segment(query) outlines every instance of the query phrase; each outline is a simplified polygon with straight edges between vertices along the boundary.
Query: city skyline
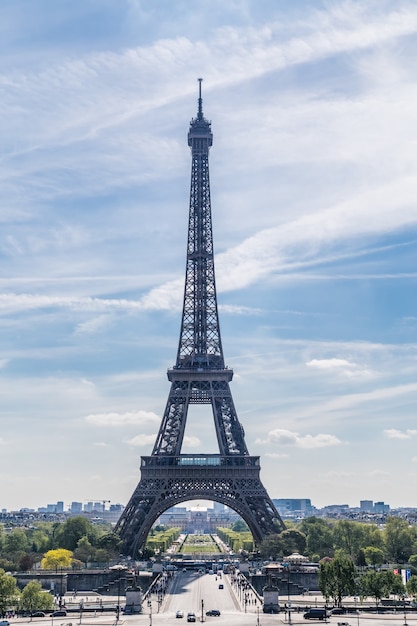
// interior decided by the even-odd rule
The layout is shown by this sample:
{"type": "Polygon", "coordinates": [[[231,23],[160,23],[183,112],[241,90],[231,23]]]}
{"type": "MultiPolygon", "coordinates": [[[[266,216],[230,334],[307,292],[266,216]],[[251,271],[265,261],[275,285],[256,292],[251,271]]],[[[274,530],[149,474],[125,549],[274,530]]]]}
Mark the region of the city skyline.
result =
{"type": "MultiPolygon", "coordinates": [[[[10,510],[55,500],[127,502],[138,481],[140,457],[151,453],[169,390],[166,371],[175,361],[181,317],[191,165],[187,139],[189,121],[197,112],[197,78],[203,76],[204,115],[211,120],[214,138],[210,161],[216,277],[225,363],[235,371],[231,389],[250,454],[261,456],[261,479],[271,498],[308,497],[319,507],[331,502],[355,503],[368,496],[396,507],[416,506],[417,459],[415,414],[417,361],[415,288],[417,159],[414,52],[417,44],[417,8],[413,2],[388,0],[273,2],[201,0],[194,6],[157,0],[149,7],[139,0],[91,0],[70,4],[5,0],[0,8],[4,51],[1,62],[2,123],[0,344],[1,348],[0,481],[3,506],[10,510]]],[[[191,407],[183,452],[202,453],[217,452],[212,416],[202,407],[191,407]]]]}
{"type": "MultiPolygon", "coordinates": [[[[399,507],[391,509],[390,504],[383,501],[360,500],[358,504],[351,506],[346,503],[328,503],[321,507],[316,507],[310,498],[273,498],[274,504],[281,515],[286,511],[302,511],[309,516],[327,509],[341,510],[345,508],[354,511],[384,513],[389,515],[391,511],[417,510],[417,507],[399,507]]],[[[77,514],[116,511],[120,513],[126,506],[122,503],[113,503],[107,500],[97,502],[89,501],[74,501],[70,502],[59,501],[31,508],[23,506],[13,511],[9,511],[0,505],[0,512],[14,513],[23,512],[54,513],[68,513],[77,514]]],[[[232,509],[223,503],[205,500],[188,500],[167,509],[169,511],[178,509],[215,510],[232,509]]]]}

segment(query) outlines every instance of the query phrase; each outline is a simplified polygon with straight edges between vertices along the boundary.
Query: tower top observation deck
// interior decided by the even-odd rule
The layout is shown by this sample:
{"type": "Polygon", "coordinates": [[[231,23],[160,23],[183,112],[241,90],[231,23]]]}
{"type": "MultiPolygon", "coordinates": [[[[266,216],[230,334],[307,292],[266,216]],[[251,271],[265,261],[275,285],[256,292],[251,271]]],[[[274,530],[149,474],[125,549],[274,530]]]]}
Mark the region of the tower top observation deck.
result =
{"type": "Polygon", "coordinates": [[[197,117],[192,119],[190,123],[190,129],[188,135],[188,144],[192,149],[193,153],[196,148],[199,152],[205,148],[208,150],[212,145],[213,139],[213,135],[211,131],[211,122],[204,118],[202,102],[202,78],[199,78],[199,89],[198,108],[197,117]],[[195,141],[205,139],[205,143],[201,143],[200,141],[195,141]]]}

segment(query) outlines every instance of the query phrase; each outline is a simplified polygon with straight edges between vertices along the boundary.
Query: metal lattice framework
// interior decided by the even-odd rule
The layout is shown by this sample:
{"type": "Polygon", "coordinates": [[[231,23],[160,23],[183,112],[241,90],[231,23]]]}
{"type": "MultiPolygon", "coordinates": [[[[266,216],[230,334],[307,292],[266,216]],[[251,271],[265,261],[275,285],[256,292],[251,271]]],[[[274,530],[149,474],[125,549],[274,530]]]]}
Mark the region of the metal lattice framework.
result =
{"type": "Polygon", "coordinates": [[[192,164],[186,270],[182,320],[176,365],[167,371],[171,387],[163,417],[151,456],[141,458],[141,479],[120,519],[116,529],[122,540],[124,554],[135,556],[144,544],[149,530],[159,515],[175,504],[194,499],[216,500],[229,506],[241,515],[248,525],[256,542],[272,532],[279,532],[285,528],[281,519],[259,478],[259,457],[250,457],[244,439],[244,431],[236,412],[229,385],[234,372],[225,366],[220,333],[215,280],[208,155],[212,142],[211,124],[203,116],[200,80],[198,114],[191,122],[187,140],[192,152],[192,164]],[[211,404],[220,455],[181,455],[189,404],[211,404]]]}

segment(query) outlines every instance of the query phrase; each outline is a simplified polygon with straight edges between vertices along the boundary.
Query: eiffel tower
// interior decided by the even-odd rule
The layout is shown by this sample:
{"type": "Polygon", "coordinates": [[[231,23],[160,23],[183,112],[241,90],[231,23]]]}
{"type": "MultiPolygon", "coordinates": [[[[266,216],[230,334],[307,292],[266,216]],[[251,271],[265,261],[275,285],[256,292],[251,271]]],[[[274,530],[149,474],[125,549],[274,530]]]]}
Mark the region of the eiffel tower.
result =
{"type": "Polygon", "coordinates": [[[215,500],[235,510],[246,522],[256,543],[269,534],[280,532],[286,528],[260,480],[260,457],[249,455],[245,442],[243,429],[236,412],[229,385],[234,372],[225,366],[220,333],[215,281],[208,155],[212,142],[211,123],[203,117],[201,82],[199,78],[198,116],[191,120],[188,141],[192,155],[191,183],[185,285],[181,328],[176,363],[167,373],[171,386],[164,414],[151,456],[141,457],[141,478],[115,529],[120,536],[123,554],[136,557],[145,544],[147,536],[154,522],[165,511],[176,504],[194,499],[215,500]],[[189,404],[211,404],[220,454],[181,454],[189,404]]]}

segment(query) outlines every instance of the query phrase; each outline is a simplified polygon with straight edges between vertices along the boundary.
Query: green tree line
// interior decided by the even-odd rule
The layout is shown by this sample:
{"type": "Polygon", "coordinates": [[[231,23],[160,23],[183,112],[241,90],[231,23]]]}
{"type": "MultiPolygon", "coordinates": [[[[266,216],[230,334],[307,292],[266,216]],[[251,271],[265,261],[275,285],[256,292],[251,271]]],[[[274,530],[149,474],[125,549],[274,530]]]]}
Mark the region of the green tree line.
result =
{"type": "Polygon", "coordinates": [[[91,562],[106,564],[119,555],[119,541],[112,531],[110,525],[95,525],[85,518],[80,516],[70,518],[63,523],[33,522],[30,527],[8,528],[0,525],[0,568],[6,571],[29,571],[35,563],[39,563],[47,552],[58,549],[69,550],[72,554],[72,565],[81,567],[91,562]]]}
{"type": "Polygon", "coordinates": [[[409,566],[413,573],[417,574],[417,525],[411,525],[405,520],[395,517],[388,517],[382,528],[375,524],[344,520],[336,521],[313,517],[309,517],[296,524],[287,524],[287,529],[280,534],[268,536],[258,547],[261,558],[281,559],[294,552],[298,552],[317,562],[326,557],[334,557],[338,550],[343,550],[352,560],[355,565],[362,567],[368,565],[376,568],[384,563],[396,564],[409,566]]]}

